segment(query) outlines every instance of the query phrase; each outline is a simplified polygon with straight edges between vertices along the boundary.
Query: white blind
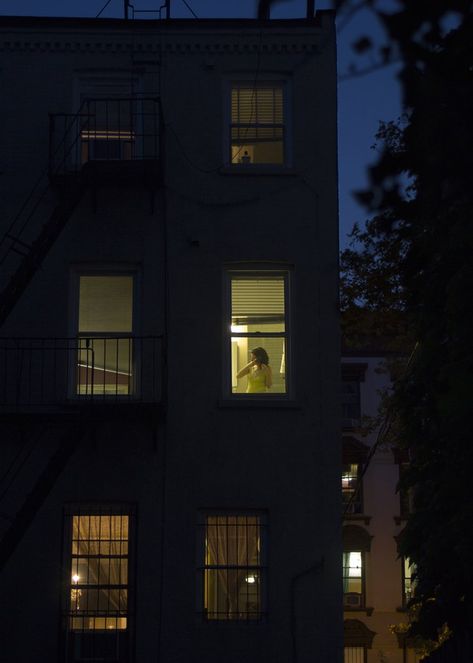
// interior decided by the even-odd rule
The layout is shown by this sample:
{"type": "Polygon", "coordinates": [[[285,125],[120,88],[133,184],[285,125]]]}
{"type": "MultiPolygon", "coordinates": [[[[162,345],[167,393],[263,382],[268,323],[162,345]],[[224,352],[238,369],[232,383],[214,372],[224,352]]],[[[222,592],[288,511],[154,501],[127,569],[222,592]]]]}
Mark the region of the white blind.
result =
{"type": "Polygon", "coordinates": [[[133,284],[133,276],[129,275],[123,276],[115,276],[106,275],[102,276],[80,276],[79,301],[79,332],[96,332],[115,333],[119,332],[128,333],[132,332],[133,284]]]}
{"type": "Polygon", "coordinates": [[[232,90],[232,124],[277,124],[282,125],[284,121],[283,112],[283,90],[281,85],[273,85],[275,86],[252,87],[235,86],[232,90]]]}
{"type": "Polygon", "coordinates": [[[231,296],[232,298],[232,318],[246,317],[273,316],[283,322],[285,313],[285,282],[284,277],[280,277],[256,278],[240,278],[236,277],[232,278],[231,296]]]}

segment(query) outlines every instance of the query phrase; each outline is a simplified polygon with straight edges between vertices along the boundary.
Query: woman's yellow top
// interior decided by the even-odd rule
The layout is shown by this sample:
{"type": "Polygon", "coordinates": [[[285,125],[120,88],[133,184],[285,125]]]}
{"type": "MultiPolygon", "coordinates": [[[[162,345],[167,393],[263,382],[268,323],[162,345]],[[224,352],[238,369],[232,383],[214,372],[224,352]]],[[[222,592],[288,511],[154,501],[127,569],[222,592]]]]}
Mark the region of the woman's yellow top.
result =
{"type": "Polygon", "coordinates": [[[252,370],[248,375],[248,383],[246,393],[262,393],[267,391],[266,384],[266,372],[260,369],[252,370]]]}

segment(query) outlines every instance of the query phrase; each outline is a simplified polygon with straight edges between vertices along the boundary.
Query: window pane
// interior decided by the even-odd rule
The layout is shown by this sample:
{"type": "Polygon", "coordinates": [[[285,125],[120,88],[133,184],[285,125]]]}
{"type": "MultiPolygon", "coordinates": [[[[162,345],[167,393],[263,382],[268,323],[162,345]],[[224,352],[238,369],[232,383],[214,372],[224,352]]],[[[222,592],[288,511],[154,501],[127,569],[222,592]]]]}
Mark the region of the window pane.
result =
{"type": "Polygon", "coordinates": [[[231,163],[249,164],[253,163],[280,164],[284,163],[284,116],[283,89],[281,85],[267,85],[263,87],[249,86],[235,86],[232,90],[231,137],[231,163]]]}
{"type": "Polygon", "coordinates": [[[344,593],[351,593],[362,594],[363,590],[362,581],[362,553],[358,551],[353,552],[347,552],[343,553],[343,587],[344,593]]]}
{"type": "Polygon", "coordinates": [[[364,663],[364,647],[344,647],[344,663],[364,663]]]}
{"type": "Polygon", "coordinates": [[[70,628],[75,629],[125,629],[128,599],[128,539],[129,517],[125,515],[108,515],[82,514],[72,516],[71,567],[70,596],[70,628]],[[79,620],[84,614],[88,617],[79,620]]]}
{"type": "Polygon", "coordinates": [[[80,276],[79,305],[79,333],[89,332],[132,333],[133,280],[133,276],[108,276],[80,276]]]}
{"type": "Polygon", "coordinates": [[[204,593],[204,612],[207,619],[221,619],[225,620],[242,619],[258,619],[261,614],[260,518],[256,516],[242,516],[223,515],[206,517],[205,534],[204,571],[203,575],[204,593]]]}
{"type": "Polygon", "coordinates": [[[342,477],[342,495],[344,511],[348,513],[362,513],[362,498],[359,478],[360,466],[357,464],[347,464],[343,466],[342,477]]]}
{"type": "Polygon", "coordinates": [[[286,343],[285,280],[283,276],[246,278],[234,276],[231,285],[231,355],[232,389],[233,393],[286,393],[286,343]],[[267,361],[263,361],[264,366],[251,366],[243,375],[237,376],[253,360],[252,351],[258,348],[263,349],[267,356],[267,361]],[[269,365],[269,376],[265,367],[269,365]]]}

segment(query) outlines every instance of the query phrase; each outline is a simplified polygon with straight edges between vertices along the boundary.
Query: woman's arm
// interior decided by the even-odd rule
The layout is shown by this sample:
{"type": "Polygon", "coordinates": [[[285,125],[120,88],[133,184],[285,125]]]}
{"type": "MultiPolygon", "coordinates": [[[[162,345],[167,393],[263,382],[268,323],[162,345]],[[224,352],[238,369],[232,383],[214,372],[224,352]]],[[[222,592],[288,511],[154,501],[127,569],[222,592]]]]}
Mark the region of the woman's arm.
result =
{"type": "Polygon", "coordinates": [[[256,364],[255,360],[254,360],[250,362],[244,367],[236,374],[237,379],[238,379],[248,374],[253,366],[256,364]]]}
{"type": "Polygon", "coordinates": [[[264,364],[265,368],[265,379],[266,387],[269,388],[272,386],[272,370],[270,366],[264,364]]]}

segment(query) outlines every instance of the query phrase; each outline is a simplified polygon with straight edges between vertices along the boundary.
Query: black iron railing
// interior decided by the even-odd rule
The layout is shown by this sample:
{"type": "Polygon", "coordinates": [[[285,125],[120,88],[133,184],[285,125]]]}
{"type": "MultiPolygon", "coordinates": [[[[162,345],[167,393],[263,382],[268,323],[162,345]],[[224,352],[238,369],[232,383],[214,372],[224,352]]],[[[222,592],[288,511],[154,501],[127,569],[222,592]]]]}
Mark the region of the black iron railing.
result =
{"type": "Polygon", "coordinates": [[[162,400],[163,349],[162,336],[101,336],[100,335],[62,338],[0,338],[0,407],[3,411],[18,408],[71,405],[87,402],[96,403],[125,403],[129,402],[156,403],[162,400]]]}
{"type": "Polygon", "coordinates": [[[157,98],[123,97],[117,98],[85,99],[78,113],[74,114],[54,114],[50,116],[50,177],[54,177],[78,171],[87,163],[93,161],[132,161],[159,160],[160,124],[159,102],[157,98]]]}

